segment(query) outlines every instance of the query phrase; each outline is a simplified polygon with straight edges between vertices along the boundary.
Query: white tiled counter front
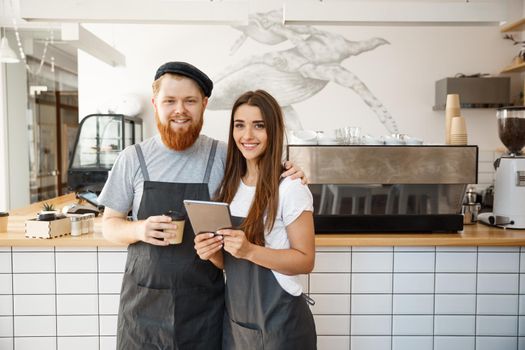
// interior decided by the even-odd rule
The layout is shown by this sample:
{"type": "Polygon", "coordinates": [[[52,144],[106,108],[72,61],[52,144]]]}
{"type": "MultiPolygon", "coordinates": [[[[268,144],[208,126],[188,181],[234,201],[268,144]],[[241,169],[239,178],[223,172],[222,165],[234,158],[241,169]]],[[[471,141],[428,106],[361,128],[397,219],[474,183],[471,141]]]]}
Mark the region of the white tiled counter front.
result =
{"type": "Polygon", "coordinates": [[[372,350],[484,350],[525,349],[525,274],[525,250],[521,247],[430,247],[318,247],[314,272],[303,278],[305,287],[316,302],[312,308],[317,328],[319,349],[372,350]]]}
{"type": "Polygon", "coordinates": [[[29,247],[0,247],[0,349],[33,350],[63,349],[88,350],[96,349],[105,350],[115,349],[115,338],[119,296],[126,255],[126,248],[84,248],[50,247],[35,248],[29,247]]]}
{"type": "MultiPolygon", "coordinates": [[[[525,250],[521,247],[489,247],[318,247],[315,268],[311,274],[302,278],[305,289],[316,302],[312,309],[316,323],[319,349],[374,350],[452,350],[525,349],[525,278],[525,250]]],[[[119,293],[126,256],[126,248],[112,247],[84,248],[50,247],[0,247],[0,349],[18,350],[31,349],[45,350],[49,349],[104,350],[115,349],[115,339],[119,293]]]]}

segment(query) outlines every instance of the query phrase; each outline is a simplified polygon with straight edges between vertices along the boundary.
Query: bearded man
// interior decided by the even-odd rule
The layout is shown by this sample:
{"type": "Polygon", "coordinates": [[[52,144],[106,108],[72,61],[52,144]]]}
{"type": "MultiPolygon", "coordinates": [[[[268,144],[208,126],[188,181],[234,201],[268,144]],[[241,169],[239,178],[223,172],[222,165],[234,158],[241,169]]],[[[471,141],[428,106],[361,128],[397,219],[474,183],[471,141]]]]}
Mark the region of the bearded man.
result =
{"type": "MultiPolygon", "coordinates": [[[[129,350],[138,349],[220,349],[222,338],[222,324],[224,305],[224,274],[210,262],[199,259],[194,249],[194,233],[189,223],[184,226],[183,238],[181,244],[170,244],[176,233],[177,225],[171,222],[171,217],[162,214],[171,211],[185,212],[182,204],[184,199],[209,200],[213,197],[223,177],[226,157],[226,144],[200,134],[203,123],[203,115],[214,85],[207,75],[192,65],[184,62],[168,62],[158,68],[153,84],[152,102],[159,134],[122,151],[116,161],[98,200],[105,208],[103,219],[103,234],[106,239],[128,245],[128,253],[120,298],[117,334],[117,348],[129,350]],[[131,209],[133,221],[127,220],[127,214],[131,209]]],[[[302,177],[303,173],[287,165],[290,169],[282,176],[302,177]]]]}

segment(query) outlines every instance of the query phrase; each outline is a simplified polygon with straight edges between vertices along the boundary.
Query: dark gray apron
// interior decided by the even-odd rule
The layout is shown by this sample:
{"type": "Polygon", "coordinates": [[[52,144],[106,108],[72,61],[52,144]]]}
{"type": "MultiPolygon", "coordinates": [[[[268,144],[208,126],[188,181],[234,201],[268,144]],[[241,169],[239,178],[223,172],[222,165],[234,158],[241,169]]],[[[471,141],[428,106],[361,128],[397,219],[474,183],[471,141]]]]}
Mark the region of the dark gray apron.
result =
{"type": "MultiPolygon", "coordinates": [[[[223,332],[223,349],[254,350],[266,349],[277,350],[299,349],[303,350],[316,349],[316,331],[312,314],[303,296],[293,296],[282,289],[271,270],[243,259],[238,259],[224,251],[224,260],[226,279],[225,301],[226,311],[224,315],[223,332]]],[[[235,226],[239,227],[243,219],[236,217],[232,219],[235,226]]]]}
{"type": "MultiPolygon", "coordinates": [[[[118,322],[117,348],[122,350],[145,349],[164,349],[168,350],[199,349],[207,350],[220,348],[222,336],[222,322],[224,311],[224,282],[223,273],[210,262],[201,260],[197,255],[194,248],[194,234],[188,219],[185,224],[182,244],[177,245],[157,246],[142,242],[129,245],[127,259],[121,293],[118,322]]],[[[136,146],[144,179],[143,193],[137,217],[141,220],[156,215],[160,215],[170,210],[175,210],[185,213],[182,199],[209,200],[208,183],[218,141],[214,141],[209,156],[205,175],[202,183],[174,183],[150,181],[140,146],[136,146]]]]}

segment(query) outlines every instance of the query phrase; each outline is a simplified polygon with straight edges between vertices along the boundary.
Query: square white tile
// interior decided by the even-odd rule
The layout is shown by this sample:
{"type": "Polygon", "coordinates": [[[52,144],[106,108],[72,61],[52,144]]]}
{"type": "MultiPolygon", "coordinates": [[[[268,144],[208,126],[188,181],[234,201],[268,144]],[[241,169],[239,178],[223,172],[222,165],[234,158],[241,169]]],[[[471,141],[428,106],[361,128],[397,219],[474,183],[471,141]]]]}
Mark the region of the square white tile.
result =
{"type": "Polygon", "coordinates": [[[468,272],[475,273],[477,266],[477,254],[474,252],[438,252],[436,255],[436,272],[448,273],[459,272],[468,272]]]}
{"type": "Polygon", "coordinates": [[[436,246],[436,252],[477,252],[477,247],[475,246],[436,246]]]}
{"type": "Polygon", "coordinates": [[[394,273],[393,289],[394,293],[411,293],[415,294],[422,293],[434,293],[434,274],[424,273],[394,273]]]}
{"type": "Polygon", "coordinates": [[[442,336],[434,336],[434,350],[475,350],[475,337],[464,337],[442,336]]]}
{"type": "Polygon", "coordinates": [[[13,314],[13,296],[9,295],[0,295],[0,316],[8,316],[13,314]]]}
{"type": "Polygon", "coordinates": [[[347,246],[335,246],[331,247],[327,246],[317,246],[315,250],[317,251],[315,252],[351,252],[352,248],[353,247],[347,246]]]}
{"type": "Polygon", "coordinates": [[[2,273],[0,275],[0,294],[12,294],[12,284],[13,286],[12,279],[12,274],[2,273]]]}
{"type": "Polygon", "coordinates": [[[386,272],[391,273],[393,265],[393,252],[352,252],[352,272],[386,272]]]}
{"type": "Polygon", "coordinates": [[[63,295],[57,295],[57,315],[98,315],[98,295],[63,295]]]}
{"type": "Polygon", "coordinates": [[[113,293],[120,293],[122,282],[123,274],[115,273],[106,273],[102,274],[99,274],[99,289],[100,293],[108,294],[113,293]]]}
{"type": "Polygon", "coordinates": [[[427,314],[432,315],[434,311],[434,296],[432,295],[405,294],[401,295],[393,295],[393,314],[427,314]]]}
{"type": "Polygon", "coordinates": [[[88,272],[97,273],[97,252],[56,252],[56,265],[57,273],[69,273],[88,272]]]}
{"type": "Polygon", "coordinates": [[[107,294],[102,294],[98,296],[99,298],[99,311],[101,315],[114,315],[118,314],[119,303],[120,299],[120,295],[116,294],[111,295],[107,294]]]}
{"type": "Polygon", "coordinates": [[[393,315],[393,335],[411,335],[415,336],[422,335],[433,335],[433,315],[425,315],[417,316],[409,315],[393,315]]]}
{"type": "Polygon", "coordinates": [[[482,252],[478,252],[478,273],[518,273],[520,264],[519,259],[519,253],[512,253],[508,252],[504,253],[482,252]]]}
{"type": "Polygon", "coordinates": [[[351,336],[351,350],[391,350],[391,336],[351,336]]]}
{"type": "Polygon", "coordinates": [[[56,337],[19,337],[15,339],[14,345],[16,350],[36,350],[34,349],[43,350],[56,350],[56,337]]]}
{"type": "Polygon", "coordinates": [[[351,294],[351,301],[352,302],[351,309],[351,313],[354,314],[391,314],[392,310],[392,294],[378,294],[372,295],[368,294],[351,294]]]}
{"type": "Polygon", "coordinates": [[[329,273],[340,272],[350,272],[351,268],[351,252],[317,252],[315,259],[315,264],[313,272],[325,272],[329,273]]]}
{"type": "Polygon", "coordinates": [[[352,252],[393,252],[393,246],[355,246],[353,247],[352,248],[352,252]]]}
{"type": "Polygon", "coordinates": [[[55,275],[46,273],[44,274],[14,274],[13,278],[14,294],[55,294],[55,275]]]}
{"type": "Polygon", "coordinates": [[[351,315],[351,332],[352,336],[367,335],[376,335],[380,336],[382,335],[386,336],[391,334],[391,316],[381,315],[351,315]]]}
{"type": "Polygon", "coordinates": [[[467,336],[475,334],[475,316],[450,316],[436,315],[434,318],[434,335],[453,336],[467,336]]]}
{"type": "Polygon", "coordinates": [[[518,274],[478,274],[478,293],[505,294],[518,294],[518,274]]]}
{"type": "Polygon", "coordinates": [[[14,333],[16,337],[41,336],[56,336],[56,316],[14,316],[14,333]]]}
{"type": "Polygon", "coordinates": [[[59,252],[96,252],[98,248],[94,247],[55,247],[55,251],[58,253],[59,252]]]}
{"type": "Polygon", "coordinates": [[[344,273],[336,274],[314,273],[310,273],[310,293],[339,293],[341,294],[350,293],[350,275],[344,273]]]}
{"type": "Polygon", "coordinates": [[[436,283],[435,292],[444,294],[451,293],[455,293],[476,294],[476,274],[450,274],[440,273],[436,275],[436,283]]]}
{"type": "Polygon", "coordinates": [[[438,314],[472,314],[472,315],[476,313],[476,295],[466,295],[437,294],[435,297],[435,313],[438,314]]]}
{"type": "Polygon", "coordinates": [[[125,265],[127,257],[127,252],[99,252],[98,255],[99,272],[105,272],[124,273],[125,265]]]}
{"type": "Polygon", "coordinates": [[[350,329],[350,316],[346,315],[314,315],[314,319],[316,327],[317,335],[349,335],[350,329]]]}
{"type": "Polygon", "coordinates": [[[54,252],[54,250],[55,248],[51,246],[49,247],[41,247],[43,246],[37,247],[24,246],[20,246],[18,247],[12,247],[12,251],[13,253],[18,252],[28,252],[32,253],[37,252],[54,252]]]}
{"type": "Polygon", "coordinates": [[[347,315],[350,314],[350,294],[343,294],[337,295],[333,294],[329,295],[317,294],[313,297],[315,301],[315,305],[311,306],[312,313],[317,315],[326,314],[343,314],[347,315]]]}
{"type": "Polygon", "coordinates": [[[477,315],[517,315],[518,311],[518,295],[477,295],[477,315]]]}
{"type": "Polygon", "coordinates": [[[13,252],[13,273],[54,273],[55,269],[54,252],[13,252]]]}
{"type": "Polygon", "coordinates": [[[57,316],[57,336],[94,336],[98,335],[99,328],[98,315],[83,315],[81,316],[57,316]]]}
{"type": "Polygon", "coordinates": [[[379,273],[371,274],[362,273],[358,274],[352,274],[352,293],[392,293],[392,274],[387,274],[379,273]]]}
{"type": "Polygon", "coordinates": [[[100,349],[98,350],[114,350],[117,348],[116,343],[116,336],[101,336],[100,339],[100,349]]]}
{"type": "Polygon", "coordinates": [[[481,253],[486,252],[500,252],[517,253],[521,250],[519,246],[479,246],[477,250],[481,253]]]}
{"type": "Polygon", "coordinates": [[[517,338],[513,337],[478,337],[476,340],[476,350],[497,350],[512,349],[516,349],[518,344],[517,343],[517,338]]]}
{"type": "Polygon", "coordinates": [[[350,336],[317,336],[317,348],[320,350],[350,350],[350,336]]]}
{"type": "Polygon", "coordinates": [[[73,349],[78,350],[91,350],[99,348],[99,341],[98,337],[90,336],[92,337],[58,337],[57,341],[58,343],[58,350],[69,350],[73,349]]]}
{"type": "Polygon", "coordinates": [[[55,295],[14,295],[14,314],[18,316],[27,315],[27,316],[38,315],[55,315],[55,295]]]}
{"type": "Polygon", "coordinates": [[[82,274],[56,274],[57,282],[57,294],[80,294],[97,293],[97,274],[87,273],[82,274]]]}
{"type": "Polygon", "coordinates": [[[12,273],[11,256],[11,252],[2,252],[4,251],[0,252],[0,273],[12,273]]]}
{"type": "Polygon", "coordinates": [[[414,246],[410,247],[402,246],[394,246],[394,252],[435,252],[436,248],[435,246],[414,246]]]}
{"type": "Polygon", "coordinates": [[[433,340],[431,336],[394,336],[392,340],[393,350],[433,350],[433,340]]]}
{"type": "MultiPolygon", "coordinates": [[[[0,349],[3,349],[10,350],[14,349],[14,345],[13,338],[1,338],[0,336],[0,349]]],[[[18,347],[17,349],[19,349],[18,347]]]]}
{"type": "Polygon", "coordinates": [[[434,272],[434,266],[435,252],[430,252],[426,253],[424,252],[395,252],[394,257],[394,272],[434,272]]]}
{"type": "Polygon", "coordinates": [[[117,330],[118,317],[116,316],[117,315],[113,316],[103,315],[105,316],[100,316],[100,335],[103,336],[116,336],[117,330]]]}
{"type": "Polygon", "coordinates": [[[12,316],[0,316],[0,337],[12,337],[13,335],[13,320],[12,316]]]}
{"type": "Polygon", "coordinates": [[[518,316],[477,316],[476,323],[477,335],[496,336],[517,336],[517,326],[518,316]]]}

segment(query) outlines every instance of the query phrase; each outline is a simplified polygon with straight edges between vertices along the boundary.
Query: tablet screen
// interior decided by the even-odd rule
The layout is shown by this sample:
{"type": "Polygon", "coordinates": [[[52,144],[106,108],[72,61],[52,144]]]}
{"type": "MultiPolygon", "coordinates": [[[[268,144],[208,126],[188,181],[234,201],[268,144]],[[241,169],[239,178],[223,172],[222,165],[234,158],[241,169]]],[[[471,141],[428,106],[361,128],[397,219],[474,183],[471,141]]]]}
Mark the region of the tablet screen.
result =
{"type": "Polygon", "coordinates": [[[231,218],[228,203],[220,202],[189,200],[184,200],[184,204],[193,229],[196,234],[210,232],[214,233],[218,230],[226,228],[231,228],[232,226],[231,218]]]}

